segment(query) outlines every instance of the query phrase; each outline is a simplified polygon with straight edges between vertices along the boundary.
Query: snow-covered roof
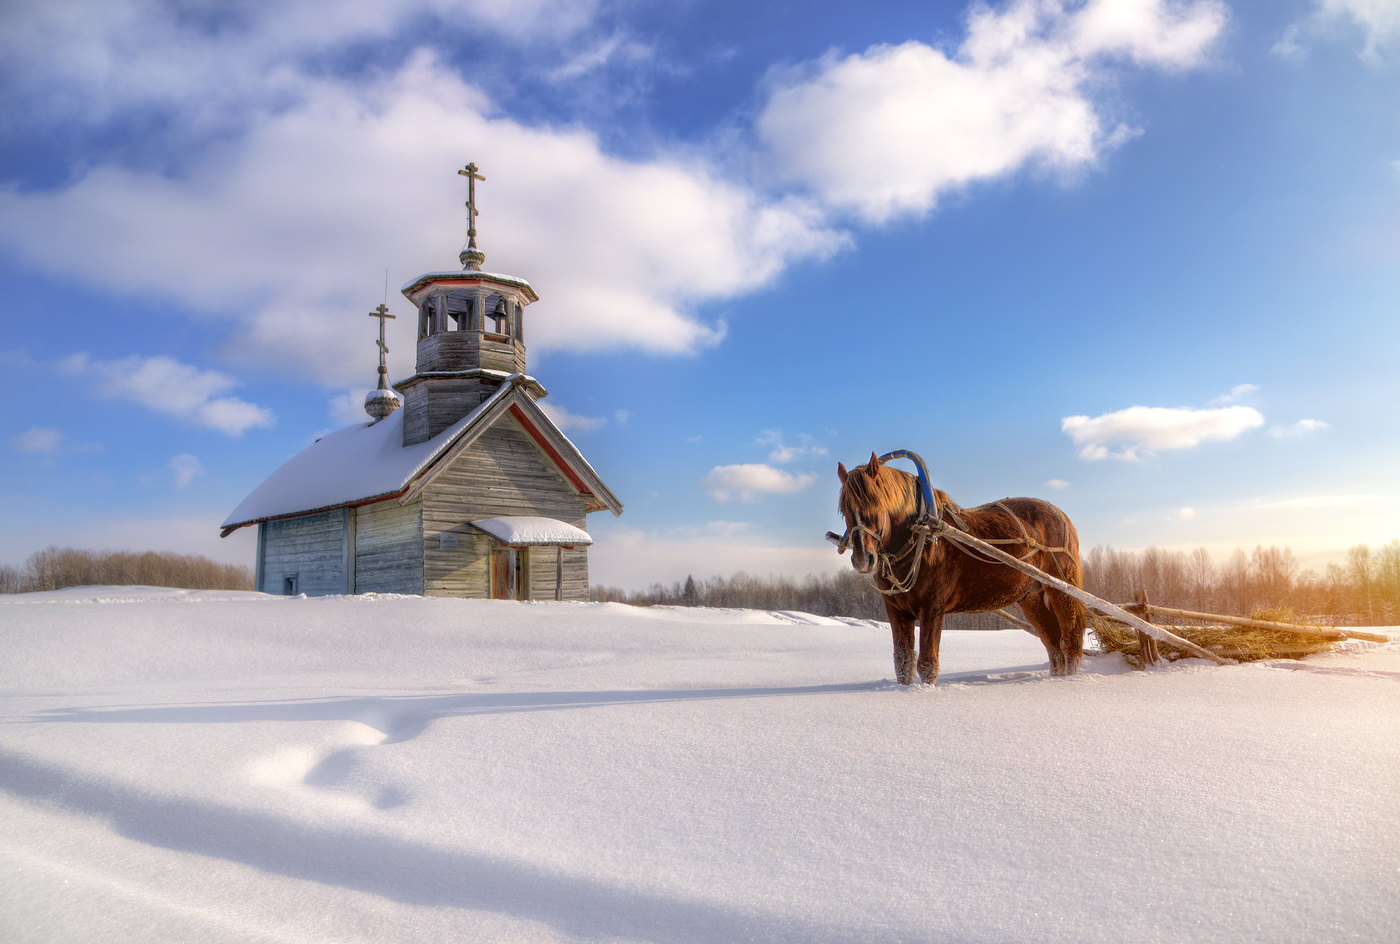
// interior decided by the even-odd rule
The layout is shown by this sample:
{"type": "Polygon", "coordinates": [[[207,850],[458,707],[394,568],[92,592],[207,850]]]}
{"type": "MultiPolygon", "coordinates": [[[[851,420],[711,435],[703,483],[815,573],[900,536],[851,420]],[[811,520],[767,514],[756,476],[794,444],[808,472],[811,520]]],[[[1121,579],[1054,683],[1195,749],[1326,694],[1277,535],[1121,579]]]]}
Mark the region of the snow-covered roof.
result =
{"type": "Polygon", "coordinates": [[[357,424],[327,435],[288,460],[252,492],[222,524],[223,533],[264,520],[305,514],[401,496],[401,501],[410,500],[483,431],[509,412],[529,433],[565,477],[587,498],[587,511],[606,508],[619,515],[623,507],[575,447],[525,391],[540,387],[532,378],[522,373],[506,376],[498,389],[474,410],[447,429],[423,443],[402,446],[405,410],[398,410],[378,422],[357,424]]]}
{"type": "Polygon", "coordinates": [[[402,294],[410,298],[427,285],[431,283],[459,281],[470,282],[493,281],[521,289],[528,295],[531,301],[538,301],[538,295],[527,280],[512,275],[471,270],[448,270],[424,273],[404,284],[401,289],[402,294]]]}
{"type": "Polygon", "coordinates": [[[536,516],[504,516],[470,521],[471,525],[483,531],[503,544],[520,546],[538,545],[588,546],[592,544],[592,540],[585,530],[556,519],[536,516]]]}
{"type": "Polygon", "coordinates": [[[289,459],[248,495],[222,523],[225,529],[264,520],[343,506],[399,493],[456,440],[458,434],[513,388],[505,382],[493,395],[451,427],[423,443],[407,446],[402,445],[405,410],[398,410],[376,423],[360,423],[328,434],[289,459]]]}

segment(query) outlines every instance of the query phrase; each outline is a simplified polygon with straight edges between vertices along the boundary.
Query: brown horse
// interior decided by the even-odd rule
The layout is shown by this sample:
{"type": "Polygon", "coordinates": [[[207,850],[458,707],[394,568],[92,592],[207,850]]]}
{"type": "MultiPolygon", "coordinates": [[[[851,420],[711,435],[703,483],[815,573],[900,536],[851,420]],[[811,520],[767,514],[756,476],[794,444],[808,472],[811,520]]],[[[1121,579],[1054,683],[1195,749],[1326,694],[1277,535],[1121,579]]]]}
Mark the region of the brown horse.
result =
{"type": "MultiPolygon", "coordinates": [[[[856,571],[869,577],[883,594],[893,636],[895,673],[899,684],[911,684],[915,667],[914,624],[920,624],[917,670],[923,683],[933,684],[938,674],[938,656],[943,618],[947,613],[990,612],[1017,603],[1047,649],[1053,676],[1075,675],[1082,655],[1086,613],[1082,604],[1060,591],[1050,589],[1010,567],[932,533],[919,543],[918,530],[922,501],[918,479],[908,473],[882,465],[874,453],[868,463],[848,471],[838,462],[838,475],[843,485],[837,507],[847,522],[846,538],[856,571]]],[[[1031,498],[1010,498],[971,509],[960,509],[943,491],[931,490],[938,514],[946,522],[1076,587],[1082,586],[1077,535],[1068,518],[1051,503],[1031,498]]]]}

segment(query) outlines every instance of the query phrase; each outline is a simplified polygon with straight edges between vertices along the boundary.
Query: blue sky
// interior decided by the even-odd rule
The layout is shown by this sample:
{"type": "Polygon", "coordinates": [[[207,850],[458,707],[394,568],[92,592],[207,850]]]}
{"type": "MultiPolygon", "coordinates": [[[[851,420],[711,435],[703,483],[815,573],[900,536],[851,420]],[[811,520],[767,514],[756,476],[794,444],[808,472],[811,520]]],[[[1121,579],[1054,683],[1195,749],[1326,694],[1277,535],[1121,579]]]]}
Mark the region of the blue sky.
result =
{"type": "MultiPolygon", "coordinates": [[[[0,433],[0,562],[17,563],[44,545],[180,550],[251,564],[250,531],[219,540],[216,525],[271,470],[322,433],[357,420],[376,368],[374,305],[412,315],[397,288],[420,273],[453,266],[465,235],[463,164],[481,166],[479,237],[488,269],[528,278],[542,297],[528,312],[530,370],[551,393],[544,402],[627,507],[622,519],[593,515],[593,581],[625,586],[734,572],[804,574],[844,565],[820,536],[835,526],[836,464],[903,447],[923,454],[937,484],[966,506],[1023,493],[1051,498],[1076,521],[1084,546],[1245,549],[1277,543],[1310,567],[1400,535],[1400,317],[1400,2],[1390,0],[1013,2],[994,5],[444,0],[198,4],[135,1],[8,4],[0,13],[0,300],[0,362],[13,393],[0,433]]],[[[389,324],[391,379],[412,373],[412,318],[389,324]]]]}

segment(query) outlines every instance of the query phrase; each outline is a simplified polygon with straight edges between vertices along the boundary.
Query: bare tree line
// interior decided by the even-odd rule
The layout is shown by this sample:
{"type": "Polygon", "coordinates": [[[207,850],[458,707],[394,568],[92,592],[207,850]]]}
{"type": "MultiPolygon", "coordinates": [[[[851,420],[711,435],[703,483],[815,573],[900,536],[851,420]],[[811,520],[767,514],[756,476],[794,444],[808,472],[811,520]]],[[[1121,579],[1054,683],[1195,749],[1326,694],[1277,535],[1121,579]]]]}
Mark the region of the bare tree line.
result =
{"type": "Polygon", "coordinates": [[[0,565],[0,593],[17,593],[54,590],[75,586],[100,585],[141,585],[194,589],[253,590],[254,578],[252,569],[245,566],[219,563],[199,555],[184,555],[171,552],[120,552],[51,547],[31,554],[22,566],[0,565]]]}
{"type": "MultiPolygon", "coordinates": [[[[656,582],[644,591],[629,592],[618,588],[596,585],[591,589],[594,602],[617,602],[640,606],[695,606],[803,612],[819,616],[844,617],[882,621],[887,619],[882,596],[862,577],[850,569],[834,574],[810,575],[799,580],[780,576],[757,577],[741,571],[728,578],[717,576],[698,581],[692,576],[668,586],[656,582]]],[[[996,629],[1006,627],[1004,622],[991,614],[955,614],[945,619],[945,629],[996,629]]]]}
{"type": "Polygon", "coordinates": [[[1203,546],[1186,553],[1152,547],[1138,552],[1117,551],[1110,547],[1096,547],[1083,557],[1084,589],[1111,602],[1132,601],[1135,590],[1144,589],[1153,603],[1176,608],[1233,615],[1247,615],[1257,607],[1287,607],[1334,624],[1361,625],[1395,625],[1400,622],[1400,538],[1374,550],[1362,543],[1349,548],[1345,564],[1328,563],[1322,573],[1300,567],[1290,549],[1258,546],[1250,554],[1237,547],[1225,561],[1216,564],[1203,546]]]}
{"type": "MultiPolygon", "coordinates": [[[[1363,544],[1350,548],[1344,565],[1329,563],[1321,574],[1311,569],[1301,570],[1290,549],[1257,546],[1251,555],[1238,548],[1218,565],[1203,546],[1186,553],[1153,547],[1140,551],[1122,551],[1100,545],[1083,556],[1084,589],[1112,603],[1132,602],[1136,590],[1144,589],[1154,604],[1182,609],[1245,616],[1259,607],[1285,606],[1335,625],[1400,625],[1400,538],[1374,550],[1363,544]]],[[[591,599],[642,606],[664,605],[799,611],[819,615],[885,620],[882,596],[852,570],[832,575],[810,575],[800,580],[778,576],[758,577],[740,572],[729,578],[715,576],[697,582],[692,576],[667,586],[657,582],[641,592],[594,585],[591,599]]],[[[1006,624],[990,614],[956,614],[944,622],[948,628],[975,629],[1003,628],[1006,624]]]]}

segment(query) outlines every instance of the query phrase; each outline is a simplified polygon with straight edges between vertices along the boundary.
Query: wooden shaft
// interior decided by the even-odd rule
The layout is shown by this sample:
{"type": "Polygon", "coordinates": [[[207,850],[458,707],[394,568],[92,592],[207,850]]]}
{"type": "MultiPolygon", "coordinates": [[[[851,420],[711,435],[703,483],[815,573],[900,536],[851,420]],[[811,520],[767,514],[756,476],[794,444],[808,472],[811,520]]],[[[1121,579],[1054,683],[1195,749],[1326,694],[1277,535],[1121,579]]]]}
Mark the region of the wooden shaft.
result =
{"type": "Polygon", "coordinates": [[[1039,635],[1036,629],[1028,622],[1014,615],[1004,608],[993,611],[995,615],[999,616],[1017,628],[1039,635]]]}
{"type": "Polygon", "coordinates": [[[1229,660],[1133,615],[1122,609],[1060,579],[1053,577],[986,542],[945,523],[943,527],[942,536],[972,548],[1078,600],[1091,610],[1114,618],[1151,637],[1222,665],[1233,664],[1233,660],[1229,660]]]}
{"type": "Polygon", "coordinates": [[[1149,605],[1150,612],[1158,615],[1229,624],[1254,628],[1273,629],[1301,634],[1321,636],[1328,638],[1341,640],[1352,638],[1385,643],[1391,641],[1387,635],[1369,633],[1342,627],[1328,627],[1310,626],[1180,610],[1153,605],[1149,605]]]}

